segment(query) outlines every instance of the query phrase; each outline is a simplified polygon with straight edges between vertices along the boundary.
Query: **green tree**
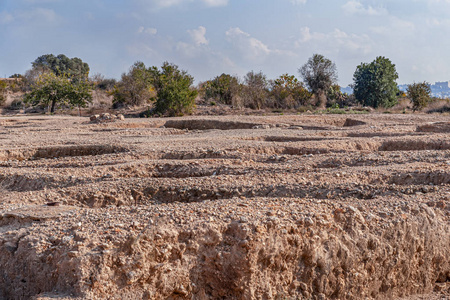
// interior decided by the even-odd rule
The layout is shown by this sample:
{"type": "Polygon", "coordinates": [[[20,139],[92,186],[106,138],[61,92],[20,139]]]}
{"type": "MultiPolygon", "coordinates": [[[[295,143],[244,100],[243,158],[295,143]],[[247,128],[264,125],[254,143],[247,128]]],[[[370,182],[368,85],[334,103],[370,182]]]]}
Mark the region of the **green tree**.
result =
{"type": "Polygon", "coordinates": [[[420,110],[425,107],[427,106],[427,105],[431,100],[431,91],[430,84],[427,82],[424,82],[420,83],[415,83],[408,85],[407,90],[408,97],[410,98],[413,104],[413,111],[420,110]]]}
{"type": "Polygon", "coordinates": [[[306,104],[307,102],[312,96],[300,81],[293,75],[284,74],[272,82],[271,87],[271,93],[274,98],[274,104],[275,108],[294,108],[306,104]]]}
{"type": "Polygon", "coordinates": [[[208,81],[204,84],[205,98],[206,100],[213,99],[221,103],[229,105],[233,105],[233,99],[239,91],[240,84],[239,83],[238,78],[227,74],[222,74],[216,77],[212,80],[208,81]]]}
{"type": "Polygon", "coordinates": [[[50,107],[51,114],[55,111],[56,105],[68,105],[72,107],[83,107],[87,105],[87,103],[92,101],[91,88],[90,84],[86,81],[74,83],[66,76],[57,76],[52,73],[46,73],[41,75],[33,86],[31,92],[26,95],[25,102],[30,104],[33,106],[41,105],[50,107]]]}
{"type": "Polygon", "coordinates": [[[300,68],[299,71],[305,83],[309,89],[311,93],[315,95],[318,104],[320,108],[325,108],[327,100],[326,94],[330,87],[337,82],[338,77],[335,63],[330,60],[319,54],[315,54],[310,58],[308,59],[307,63],[300,68]]]}
{"type": "Polygon", "coordinates": [[[153,85],[152,86],[153,77],[143,62],[137,61],[130,69],[128,73],[122,74],[121,81],[117,83],[113,92],[114,99],[113,100],[116,107],[124,104],[135,105],[141,105],[149,103],[155,95],[153,85]]]}
{"type": "Polygon", "coordinates": [[[371,64],[363,63],[358,66],[353,76],[354,84],[354,94],[357,101],[365,106],[371,106],[375,108],[380,106],[387,108],[394,106],[397,102],[397,96],[398,89],[396,81],[399,77],[394,64],[387,58],[379,56],[371,64]]]}
{"type": "Polygon", "coordinates": [[[185,71],[180,69],[177,65],[166,62],[164,62],[160,70],[156,67],[149,68],[148,71],[152,77],[152,84],[155,89],[157,94],[154,112],[157,113],[166,114],[173,116],[187,114],[191,113],[195,106],[195,99],[198,93],[192,86],[195,79],[185,71]]]}
{"type": "Polygon", "coordinates": [[[32,68],[46,72],[53,72],[56,76],[60,76],[64,75],[70,77],[75,82],[86,79],[89,75],[89,65],[81,60],[80,58],[69,58],[63,54],[56,56],[52,54],[47,54],[38,57],[32,64],[32,68]]]}

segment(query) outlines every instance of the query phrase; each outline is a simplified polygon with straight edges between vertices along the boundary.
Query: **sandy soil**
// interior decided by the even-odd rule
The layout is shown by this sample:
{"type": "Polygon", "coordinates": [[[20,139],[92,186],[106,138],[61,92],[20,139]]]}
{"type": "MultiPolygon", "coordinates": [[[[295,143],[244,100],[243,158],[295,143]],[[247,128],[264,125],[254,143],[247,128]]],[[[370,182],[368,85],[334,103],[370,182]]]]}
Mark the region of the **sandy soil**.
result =
{"type": "Polygon", "coordinates": [[[450,122],[448,115],[398,115],[372,114],[367,115],[205,116],[165,119],[135,119],[99,124],[91,124],[88,118],[57,116],[0,117],[0,299],[450,299],[450,122]]]}

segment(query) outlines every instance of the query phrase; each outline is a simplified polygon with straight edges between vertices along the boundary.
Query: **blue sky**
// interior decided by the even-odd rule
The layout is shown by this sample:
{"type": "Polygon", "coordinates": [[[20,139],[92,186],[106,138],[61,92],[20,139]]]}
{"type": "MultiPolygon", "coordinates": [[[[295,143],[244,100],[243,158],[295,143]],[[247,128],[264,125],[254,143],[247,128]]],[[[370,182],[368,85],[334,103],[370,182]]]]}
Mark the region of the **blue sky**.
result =
{"type": "Polygon", "coordinates": [[[118,78],[137,60],[143,61],[147,66],[159,66],[165,61],[173,62],[193,75],[198,83],[224,73],[242,76],[251,70],[264,72],[269,78],[275,78],[284,73],[298,75],[298,70],[313,53],[321,53],[337,64],[340,85],[346,86],[352,82],[352,76],[358,64],[371,61],[378,56],[388,57],[396,65],[400,83],[445,81],[450,80],[450,0],[332,0],[121,0],[0,0],[0,77],[26,72],[37,57],[44,54],[64,54],[70,57],[79,57],[90,65],[91,74],[100,73],[108,77],[118,78]]]}

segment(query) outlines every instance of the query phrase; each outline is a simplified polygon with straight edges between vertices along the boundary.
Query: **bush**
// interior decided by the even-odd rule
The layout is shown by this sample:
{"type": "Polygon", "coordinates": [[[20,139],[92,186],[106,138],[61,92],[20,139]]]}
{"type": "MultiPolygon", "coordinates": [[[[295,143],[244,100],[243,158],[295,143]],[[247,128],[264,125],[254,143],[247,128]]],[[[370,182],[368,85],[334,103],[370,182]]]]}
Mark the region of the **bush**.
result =
{"type": "Polygon", "coordinates": [[[260,109],[268,107],[271,107],[270,102],[269,96],[268,82],[266,76],[262,72],[256,73],[252,71],[248,72],[244,78],[244,84],[241,90],[240,95],[243,106],[248,107],[254,109],[260,109]]]}
{"type": "Polygon", "coordinates": [[[17,99],[12,101],[8,108],[11,110],[18,110],[22,109],[23,106],[24,108],[24,102],[21,100],[17,99]]]}
{"type": "Polygon", "coordinates": [[[239,80],[235,77],[227,74],[223,74],[216,77],[212,80],[206,82],[203,86],[204,92],[204,97],[206,101],[212,99],[220,103],[229,105],[233,105],[233,100],[239,92],[240,88],[239,80]]]}
{"type": "Polygon", "coordinates": [[[413,111],[420,110],[428,105],[428,104],[431,100],[431,91],[430,84],[426,82],[421,82],[423,83],[415,83],[408,85],[407,90],[408,95],[411,100],[413,104],[413,111]]]}
{"type": "Polygon", "coordinates": [[[154,113],[162,114],[166,114],[170,116],[176,116],[193,113],[192,112],[195,106],[195,99],[198,94],[197,90],[192,87],[194,81],[193,77],[183,70],[180,70],[178,66],[164,61],[160,71],[155,67],[149,69],[152,78],[152,82],[157,94],[155,104],[154,113]]]}
{"type": "Polygon", "coordinates": [[[300,106],[306,105],[312,96],[300,81],[293,75],[283,74],[277,79],[271,82],[271,94],[273,98],[273,106],[276,108],[282,108],[287,109],[296,108],[300,106]]]}
{"type": "Polygon", "coordinates": [[[4,105],[6,101],[6,96],[7,86],[8,86],[6,82],[2,81],[0,81],[0,106],[4,105]]]}
{"type": "Polygon", "coordinates": [[[91,79],[90,79],[93,84],[94,84],[95,88],[101,90],[109,92],[112,92],[117,83],[116,79],[112,78],[105,78],[102,74],[98,73],[94,75],[93,75],[91,79]]]}
{"type": "Polygon", "coordinates": [[[427,114],[428,113],[449,113],[450,111],[450,100],[448,99],[439,99],[433,98],[435,99],[432,99],[428,106],[427,114]]]}
{"type": "Polygon", "coordinates": [[[116,107],[121,107],[125,105],[142,105],[147,104],[152,101],[152,98],[156,96],[152,84],[152,77],[144,63],[137,61],[130,69],[128,73],[122,74],[121,81],[115,85],[111,94],[113,95],[113,105],[116,107]]]}

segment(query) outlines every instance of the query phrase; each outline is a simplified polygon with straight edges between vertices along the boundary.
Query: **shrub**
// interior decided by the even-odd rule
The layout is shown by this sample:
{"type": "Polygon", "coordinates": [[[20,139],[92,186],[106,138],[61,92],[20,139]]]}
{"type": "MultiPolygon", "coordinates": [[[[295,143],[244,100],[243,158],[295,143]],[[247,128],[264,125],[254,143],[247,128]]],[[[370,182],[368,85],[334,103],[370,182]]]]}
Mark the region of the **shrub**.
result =
{"type": "Polygon", "coordinates": [[[127,104],[130,105],[141,105],[149,103],[155,95],[154,89],[152,85],[152,77],[144,63],[137,61],[130,69],[128,73],[122,74],[121,81],[115,85],[111,94],[113,95],[113,103],[114,107],[120,107],[127,104]]]}
{"type": "Polygon", "coordinates": [[[431,100],[431,91],[430,84],[426,82],[421,82],[423,83],[415,83],[408,85],[407,90],[408,95],[411,100],[413,104],[413,111],[420,110],[428,105],[428,104],[431,100]]]}
{"type": "Polygon", "coordinates": [[[7,86],[8,86],[6,82],[2,81],[0,81],[0,106],[5,104],[6,100],[6,96],[7,86]]]}
{"type": "Polygon", "coordinates": [[[283,74],[277,79],[271,82],[271,94],[274,100],[273,104],[275,108],[286,108],[284,109],[296,108],[300,106],[306,105],[312,96],[300,81],[293,75],[283,74]]]}
{"type": "Polygon", "coordinates": [[[212,80],[208,81],[203,85],[204,93],[205,100],[209,100],[212,99],[220,103],[231,105],[233,104],[233,98],[235,98],[239,92],[240,88],[240,84],[239,83],[238,78],[227,74],[223,74],[216,77],[212,80]]]}
{"type": "Polygon", "coordinates": [[[180,69],[177,65],[164,62],[160,71],[155,66],[149,69],[152,79],[152,83],[157,93],[154,111],[154,113],[165,114],[170,116],[174,116],[193,113],[192,112],[195,106],[195,99],[198,93],[192,86],[195,79],[185,71],[180,69]]]}
{"type": "Polygon", "coordinates": [[[255,109],[261,109],[266,107],[270,107],[269,100],[268,79],[267,81],[266,75],[261,72],[256,73],[253,71],[248,72],[244,78],[244,84],[240,93],[243,105],[250,108],[255,109]]]}

